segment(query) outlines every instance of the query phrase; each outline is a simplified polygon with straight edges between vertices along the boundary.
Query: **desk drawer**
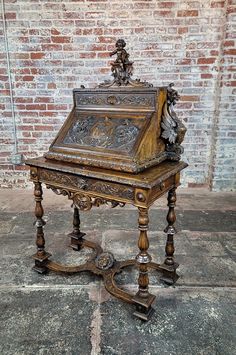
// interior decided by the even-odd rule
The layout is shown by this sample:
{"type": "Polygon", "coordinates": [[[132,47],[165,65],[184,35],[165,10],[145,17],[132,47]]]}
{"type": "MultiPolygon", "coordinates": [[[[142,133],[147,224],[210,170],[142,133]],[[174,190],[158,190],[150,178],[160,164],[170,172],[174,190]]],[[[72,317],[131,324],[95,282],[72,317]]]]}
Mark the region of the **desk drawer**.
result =
{"type": "Polygon", "coordinates": [[[130,186],[122,184],[117,184],[112,182],[106,181],[102,181],[97,179],[65,173],[47,169],[38,168],[37,175],[39,180],[49,186],[52,187],[68,190],[75,192],[76,191],[83,191],[83,192],[93,196],[97,196],[106,197],[111,200],[119,200],[125,202],[132,202],[134,199],[134,188],[130,186]]]}

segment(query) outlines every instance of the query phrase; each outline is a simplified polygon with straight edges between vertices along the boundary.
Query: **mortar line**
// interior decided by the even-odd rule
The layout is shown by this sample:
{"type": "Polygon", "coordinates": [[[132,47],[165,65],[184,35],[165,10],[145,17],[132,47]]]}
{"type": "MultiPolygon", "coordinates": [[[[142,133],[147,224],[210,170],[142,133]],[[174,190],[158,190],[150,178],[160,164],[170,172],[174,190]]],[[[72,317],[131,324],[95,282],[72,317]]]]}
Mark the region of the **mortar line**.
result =
{"type": "Polygon", "coordinates": [[[219,50],[219,54],[217,60],[217,64],[218,72],[215,84],[214,97],[215,95],[215,108],[213,114],[211,134],[210,150],[209,165],[208,182],[210,190],[212,191],[213,185],[214,174],[214,170],[216,159],[216,147],[218,138],[217,133],[219,123],[220,115],[220,104],[221,100],[222,88],[220,84],[222,72],[221,73],[224,46],[224,42],[226,37],[227,17],[228,0],[224,1],[224,15],[223,20],[224,22],[222,26],[222,37],[220,43],[219,50]]]}

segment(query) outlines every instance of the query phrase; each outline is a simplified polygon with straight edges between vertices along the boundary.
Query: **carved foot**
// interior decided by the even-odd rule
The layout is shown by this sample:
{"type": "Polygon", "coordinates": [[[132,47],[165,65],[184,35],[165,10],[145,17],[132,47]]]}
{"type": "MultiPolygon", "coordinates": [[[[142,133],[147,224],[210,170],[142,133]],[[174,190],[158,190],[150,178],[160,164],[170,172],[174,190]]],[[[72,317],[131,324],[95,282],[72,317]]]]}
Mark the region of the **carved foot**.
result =
{"type": "Polygon", "coordinates": [[[160,279],[163,282],[168,285],[173,285],[178,280],[179,276],[176,272],[177,267],[178,269],[179,264],[177,263],[175,263],[171,265],[167,265],[164,263],[160,265],[159,264],[159,269],[162,273],[162,275],[160,279]]]}
{"type": "Polygon", "coordinates": [[[43,255],[39,256],[38,253],[37,253],[32,256],[35,261],[35,265],[33,266],[33,270],[40,274],[45,274],[48,270],[47,266],[48,260],[51,255],[50,253],[46,252],[43,255]]]}
{"type": "Polygon", "coordinates": [[[150,294],[149,294],[148,298],[143,298],[137,293],[132,300],[134,303],[136,307],[136,311],[132,314],[137,317],[144,321],[148,321],[152,315],[154,311],[154,310],[151,306],[155,299],[155,296],[150,294]]]}
{"type": "Polygon", "coordinates": [[[77,251],[81,250],[82,247],[83,249],[83,237],[87,234],[85,233],[80,232],[76,234],[73,233],[75,232],[72,232],[68,234],[68,238],[69,237],[71,238],[71,242],[70,246],[73,250],[77,251]]]}

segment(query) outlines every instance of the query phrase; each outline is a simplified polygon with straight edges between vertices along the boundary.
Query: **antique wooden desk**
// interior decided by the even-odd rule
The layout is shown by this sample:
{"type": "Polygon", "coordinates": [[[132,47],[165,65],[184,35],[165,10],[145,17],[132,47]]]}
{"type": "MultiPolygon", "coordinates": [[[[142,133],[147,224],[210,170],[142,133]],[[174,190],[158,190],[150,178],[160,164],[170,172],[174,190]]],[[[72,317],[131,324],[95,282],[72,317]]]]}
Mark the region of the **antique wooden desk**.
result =
{"type": "Polygon", "coordinates": [[[167,283],[174,283],[178,277],[176,270],[178,265],[174,260],[174,244],[173,237],[176,231],[174,225],[176,219],[174,209],[176,198],[176,190],[180,180],[180,171],[188,165],[179,159],[183,150],[181,145],[186,129],[172,109],[179,97],[172,83],[167,87],[154,87],[149,83],[131,79],[133,63],[129,61],[129,55],[124,48],[125,44],[124,40],[117,40],[116,49],[111,55],[117,54],[117,59],[111,63],[113,80],[104,82],[94,89],[86,89],[82,87],[73,91],[74,107],[44,157],[29,160],[25,163],[30,166],[30,175],[35,187],[34,193],[36,204],[35,210],[37,233],[37,253],[33,256],[35,260],[34,269],[41,274],[49,270],[68,273],[90,271],[103,277],[106,289],[113,295],[136,306],[135,316],[147,321],[153,311],[152,304],[156,297],[148,292],[148,271],[151,267],[162,273],[162,279],[167,283]],[[85,239],[85,233],[80,231],[80,223],[79,210],[90,210],[92,206],[98,206],[107,202],[113,207],[131,204],[137,207],[139,212],[138,225],[140,235],[138,242],[139,251],[135,260],[116,261],[110,252],[104,252],[100,246],[85,239]],[[74,266],[61,265],[49,259],[52,255],[45,251],[44,226],[42,200],[42,183],[59,195],[67,196],[73,201],[74,211],[73,230],[70,234],[72,248],[77,251],[84,247],[93,248],[94,254],[84,265],[74,266]],[[148,253],[149,242],[147,234],[148,226],[148,210],[155,200],[167,192],[169,210],[167,216],[167,227],[166,257],[162,265],[151,262],[151,257],[148,253]],[[138,291],[134,296],[121,289],[115,284],[114,277],[121,269],[134,264],[139,268],[138,291]]]}
{"type": "Polygon", "coordinates": [[[33,257],[35,261],[35,270],[41,274],[49,270],[68,273],[76,273],[82,271],[90,271],[103,277],[105,287],[112,295],[136,306],[135,315],[145,320],[149,318],[153,310],[152,306],[155,296],[149,293],[148,288],[149,281],[148,274],[148,269],[153,268],[163,273],[163,281],[170,284],[174,283],[178,277],[175,269],[179,266],[174,260],[174,243],[173,239],[175,232],[174,222],[176,218],[174,209],[176,198],[176,189],[179,184],[181,170],[188,165],[183,162],[165,162],[137,174],[116,172],[97,168],[79,167],[73,164],[52,162],[46,161],[44,157],[26,161],[30,168],[30,175],[35,187],[34,193],[36,204],[35,213],[36,217],[37,237],[36,241],[37,247],[37,252],[33,257]],[[111,253],[104,252],[100,246],[84,238],[85,233],[80,231],[80,223],[79,210],[90,210],[92,206],[98,206],[105,203],[110,203],[112,207],[123,206],[128,203],[137,207],[139,212],[138,225],[140,235],[138,242],[139,251],[135,260],[116,261],[111,253]],[[44,247],[45,243],[43,228],[45,224],[43,219],[42,194],[42,182],[57,194],[66,196],[73,201],[74,211],[73,230],[70,234],[72,248],[79,251],[83,247],[94,248],[94,256],[83,265],[75,266],[61,265],[51,260],[51,254],[45,251],[44,247]],[[167,216],[168,225],[165,230],[167,234],[166,250],[166,257],[162,265],[151,262],[151,257],[148,253],[149,242],[147,233],[148,227],[148,211],[153,202],[168,191],[168,202],[169,210],[167,216]],[[114,279],[115,274],[125,267],[136,264],[139,269],[139,276],[138,281],[139,289],[136,295],[129,294],[116,285],[114,279]]]}

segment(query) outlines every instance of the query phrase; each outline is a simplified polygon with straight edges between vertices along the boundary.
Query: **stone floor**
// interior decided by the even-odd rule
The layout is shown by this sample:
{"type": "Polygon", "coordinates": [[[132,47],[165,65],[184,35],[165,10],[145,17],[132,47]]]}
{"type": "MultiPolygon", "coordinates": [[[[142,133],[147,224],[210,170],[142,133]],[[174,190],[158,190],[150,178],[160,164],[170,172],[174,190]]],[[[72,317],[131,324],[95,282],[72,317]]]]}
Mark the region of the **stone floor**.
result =
{"type": "MultiPolygon", "coordinates": [[[[156,274],[151,272],[150,281],[150,291],[156,295],[155,312],[151,320],[145,323],[133,317],[133,307],[113,298],[105,291],[100,279],[88,273],[69,276],[53,274],[39,275],[32,271],[35,232],[32,223],[34,221],[32,191],[0,190],[0,265],[1,269],[0,288],[0,355],[20,354],[29,355],[41,354],[103,355],[219,355],[236,354],[235,304],[236,298],[236,237],[236,195],[231,193],[213,193],[200,189],[188,190],[180,189],[178,194],[177,225],[179,232],[176,236],[176,259],[180,264],[179,271],[180,277],[175,287],[167,287],[161,284],[156,274]]],[[[138,234],[136,227],[137,221],[137,212],[133,207],[127,206],[122,209],[94,208],[89,212],[81,212],[82,230],[86,231],[88,239],[98,241],[107,251],[112,251],[117,259],[126,259],[136,255],[138,234]]],[[[47,224],[45,230],[47,250],[52,253],[54,259],[66,263],[82,263],[90,253],[86,249],[78,253],[67,247],[69,241],[65,234],[71,231],[72,212],[69,201],[46,190],[44,199],[45,217],[47,224]]],[[[150,211],[150,253],[155,261],[161,262],[164,257],[165,235],[162,231],[165,227],[166,201],[162,198],[150,211]]],[[[131,268],[118,275],[117,282],[125,288],[135,292],[136,286],[137,271],[131,268]]]]}

